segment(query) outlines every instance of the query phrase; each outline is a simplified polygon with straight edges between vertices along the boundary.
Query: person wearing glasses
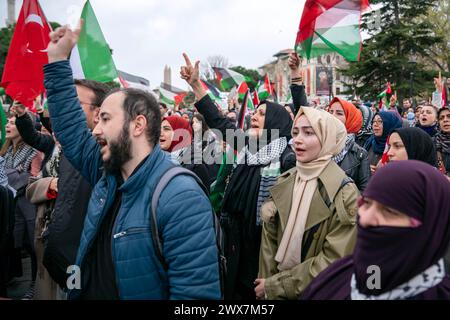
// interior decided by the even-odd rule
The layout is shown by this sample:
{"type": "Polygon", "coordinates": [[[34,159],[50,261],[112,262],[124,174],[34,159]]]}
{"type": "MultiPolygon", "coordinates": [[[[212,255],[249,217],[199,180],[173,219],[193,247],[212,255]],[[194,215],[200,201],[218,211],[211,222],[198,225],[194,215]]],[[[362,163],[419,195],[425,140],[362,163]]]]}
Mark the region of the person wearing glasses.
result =
{"type": "Polygon", "coordinates": [[[392,131],[402,127],[402,122],[393,112],[381,111],[376,114],[373,119],[372,123],[373,135],[368,139],[364,145],[364,147],[368,152],[368,157],[370,165],[371,173],[372,174],[376,171],[378,164],[379,164],[385,150],[387,140],[392,131]]]}

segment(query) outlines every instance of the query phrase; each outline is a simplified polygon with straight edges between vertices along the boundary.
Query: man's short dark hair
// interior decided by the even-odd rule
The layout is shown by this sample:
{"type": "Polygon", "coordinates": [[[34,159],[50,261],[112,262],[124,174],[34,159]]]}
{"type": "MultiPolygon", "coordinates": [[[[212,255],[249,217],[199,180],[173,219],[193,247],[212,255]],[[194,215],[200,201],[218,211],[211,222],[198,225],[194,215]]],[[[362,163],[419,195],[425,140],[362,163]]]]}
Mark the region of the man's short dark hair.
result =
{"type": "Polygon", "coordinates": [[[142,90],[133,88],[127,88],[125,89],[117,89],[109,93],[108,96],[114,93],[120,92],[125,95],[125,99],[123,103],[125,118],[125,125],[127,125],[139,115],[143,115],[147,121],[147,127],[146,134],[148,142],[153,146],[158,144],[161,130],[161,114],[158,103],[154,96],[142,90]]]}
{"type": "Polygon", "coordinates": [[[111,88],[107,85],[103,83],[91,80],[81,79],[75,79],[73,84],[77,85],[82,86],[89,89],[93,91],[95,97],[91,107],[92,108],[100,107],[103,101],[107,95],[111,90],[111,88]]]}
{"type": "Polygon", "coordinates": [[[163,109],[168,109],[167,105],[165,103],[159,102],[160,107],[165,108],[163,109]]]}

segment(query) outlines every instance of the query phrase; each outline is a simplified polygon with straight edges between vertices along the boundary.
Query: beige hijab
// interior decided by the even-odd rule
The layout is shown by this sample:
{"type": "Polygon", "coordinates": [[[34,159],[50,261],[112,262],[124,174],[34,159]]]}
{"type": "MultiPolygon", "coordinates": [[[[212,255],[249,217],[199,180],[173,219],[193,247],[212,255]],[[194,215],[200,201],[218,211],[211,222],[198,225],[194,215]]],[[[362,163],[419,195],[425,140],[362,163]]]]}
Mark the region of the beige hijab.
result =
{"type": "Polygon", "coordinates": [[[317,188],[317,179],[330,162],[333,156],[337,154],[344,148],[347,134],[345,126],[337,119],[327,112],[307,107],[302,107],[295,118],[294,125],[302,115],[306,116],[309,121],[321,144],[321,151],[316,159],[307,163],[297,162],[297,174],[293,192],[291,211],[288,220],[280,245],[276,254],[275,259],[278,263],[278,270],[289,270],[301,262],[302,251],[302,241],[305,230],[306,223],[313,196],[317,188]]]}

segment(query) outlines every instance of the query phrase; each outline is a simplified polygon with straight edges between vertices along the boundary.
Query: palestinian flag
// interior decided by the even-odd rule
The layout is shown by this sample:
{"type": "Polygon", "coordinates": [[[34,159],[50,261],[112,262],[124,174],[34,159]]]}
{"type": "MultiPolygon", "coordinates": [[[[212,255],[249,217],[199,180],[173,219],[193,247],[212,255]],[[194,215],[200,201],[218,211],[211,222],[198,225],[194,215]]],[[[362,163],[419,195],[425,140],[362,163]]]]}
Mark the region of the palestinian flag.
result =
{"type": "Polygon", "coordinates": [[[259,82],[255,89],[258,95],[258,97],[259,101],[263,101],[269,98],[269,93],[267,89],[266,88],[265,84],[259,82]]]}
{"type": "Polygon", "coordinates": [[[207,93],[211,98],[213,100],[221,100],[221,98],[219,90],[214,86],[206,81],[200,80],[204,89],[205,89],[207,93]]]}
{"type": "Polygon", "coordinates": [[[256,106],[258,106],[260,102],[257,91],[255,90],[253,93],[253,104],[256,106]]]}
{"type": "Polygon", "coordinates": [[[182,89],[176,87],[162,82],[160,85],[160,87],[164,89],[177,94],[186,93],[186,91],[182,89]]]}
{"type": "Polygon", "coordinates": [[[247,104],[248,104],[247,106],[248,110],[255,110],[255,105],[252,98],[252,93],[251,95],[250,90],[248,90],[248,94],[247,98],[248,100],[247,104]]]}
{"type": "Polygon", "coordinates": [[[246,81],[246,78],[241,74],[234,71],[230,69],[221,68],[213,67],[213,69],[216,75],[216,77],[218,81],[224,90],[229,90],[233,87],[235,86],[239,86],[242,82],[246,81]]]}
{"type": "Polygon", "coordinates": [[[118,78],[118,73],[111,55],[111,51],[104,37],[98,22],[89,1],[86,1],[82,11],[81,18],[85,21],[77,44],[72,51],[70,58],[70,62],[72,69],[74,79],[87,79],[102,82],[108,82],[113,81],[118,78]]]}
{"type": "Polygon", "coordinates": [[[447,85],[443,85],[442,90],[442,107],[443,107],[447,105],[447,90],[448,90],[446,86],[447,85]]]}
{"type": "Polygon", "coordinates": [[[254,110],[255,108],[251,96],[249,89],[247,91],[244,95],[243,101],[241,107],[238,117],[238,126],[240,129],[244,129],[245,123],[245,117],[248,113],[249,110],[254,110]]]}
{"type": "Polygon", "coordinates": [[[7,118],[2,105],[1,98],[0,101],[0,123],[1,135],[0,148],[2,147],[5,142],[6,138],[6,130],[7,118]]]}
{"type": "Polygon", "coordinates": [[[362,42],[360,28],[362,12],[369,6],[369,0],[306,0],[295,43],[295,47],[298,52],[309,59],[333,52],[337,52],[349,61],[359,61],[362,47],[362,42]]]}
{"type": "Polygon", "coordinates": [[[243,102],[238,116],[238,127],[243,130],[244,129],[245,121],[245,117],[248,111],[248,102],[252,100],[250,99],[249,98],[249,92],[248,89],[244,96],[243,102]]]}
{"type": "Polygon", "coordinates": [[[120,83],[123,88],[133,88],[140,89],[146,91],[151,91],[150,84],[149,80],[148,80],[144,78],[127,73],[123,71],[118,70],[118,78],[120,83]]]}
{"type": "Polygon", "coordinates": [[[385,97],[389,94],[392,94],[392,90],[391,87],[390,82],[387,82],[386,87],[386,89],[382,92],[379,94],[378,94],[377,98],[381,98],[380,99],[385,97]]]}
{"type": "Polygon", "coordinates": [[[273,89],[273,85],[271,83],[269,79],[268,74],[266,74],[264,84],[265,88],[267,91],[269,95],[273,95],[274,91],[273,89]]]}
{"type": "Polygon", "coordinates": [[[245,81],[241,83],[238,88],[238,96],[240,99],[244,99],[245,95],[249,89],[247,84],[245,81]]]}
{"type": "Polygon", "coordinates": [[[187,92],[167,84],[163,83],[161,83],[159,90],[161,100],[163,103],[175,106],[179,105],[187,94],[187,92]]]}

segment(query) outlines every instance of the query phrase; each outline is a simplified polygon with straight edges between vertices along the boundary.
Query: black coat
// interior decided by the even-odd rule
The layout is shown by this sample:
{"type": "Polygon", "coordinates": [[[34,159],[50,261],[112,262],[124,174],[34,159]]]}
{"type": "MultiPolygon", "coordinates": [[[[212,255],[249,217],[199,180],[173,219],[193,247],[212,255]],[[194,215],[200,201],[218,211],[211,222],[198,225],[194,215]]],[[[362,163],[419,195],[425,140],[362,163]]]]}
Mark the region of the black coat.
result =
{"type": "Polygon", "coordinates": [[[73,167],[66,158],[62,154],[60,164],[58,186],[58,196],[56,200],[52,221],[49,225],[49,232],[43,262],[50,275],[60,286],[64,287],[68,276],[66,273],[67,267],[75,263],[77,253],[89,201],[91,195],[92,187],[73,167]]]}
{"type": "MultiPolygon", "coordinates": [[[[220,215],[221,226],[224,234],[224,252],[227,259],[227,275],[225,281],[225,299],[255,299],[255,295],[253,281],[257,278],[259,253],[261,238],[261,226],[256,224],[256,210],[260,184],[260,174],[261,166],[249,166],[242,164],[236,167],[231,174],[224,194],[222,211],[220,215]]],[[[234,149],[240,151],[236,141],[248,143],[248,136],[243,130],[239,129],[227,118],[220,114],[208,95],[196,103],[197,110],[203,115],[208,126],[221,132],[226,142],[228,134],[232,134],[235,139],[234,149]]],[[[265,101],[267,105],[265,123],[265,129],[272,129],[279,128],[280,132],[279,137],[286,137],[289,141],[292,122],[285,108],[269,101],[265,101]]],[[[280,156],[281,173],[290,169],[296,165],[295,153],[288,145],[280,156]]]]}
{"type": "Polygon", "coordinates": [[[353,145],[343,159],[339,165],[343,171],[345,171],[347,176],[353,179],[356,185],[361,192],[365,189],[368,183],[370,176],[370,166],[367,151],[356,143],[353,143],[353,145]]]}
{"type": "Polygon", "coordinates": [[[9,188],[0,185],[0,297],[7,297],[7,286],[12,267],[11,263],[14,246],[14,239],[13,235],[14,225],[15,203],[13,194],[9,188]]]}
{"type": "Polygon", "coordinates": [[[38,132],[35,128],[31,119],[29,115],[26,113],[20,117],[16,117],[16,126],[24,142],[35,149],[44,153],[44,158],[41,169],[43,168],[52,155],[55,146],[55,142],[52,136],[38,132]]]}
{"type": "Polygon", "coordinates": [[[442,153],[442,157],[443,163],[447,173],[447,176],[450,176],[450,154],[448,153],[442,153]]]}
{"type": "Polygon", "coordinates": [[[294,117],[298,112],[301,106],[308,106],[307,97],[305,91],[305,86],[303,85],[298,85],[292,84],[290,87],[294,108],[294,117]]]}

